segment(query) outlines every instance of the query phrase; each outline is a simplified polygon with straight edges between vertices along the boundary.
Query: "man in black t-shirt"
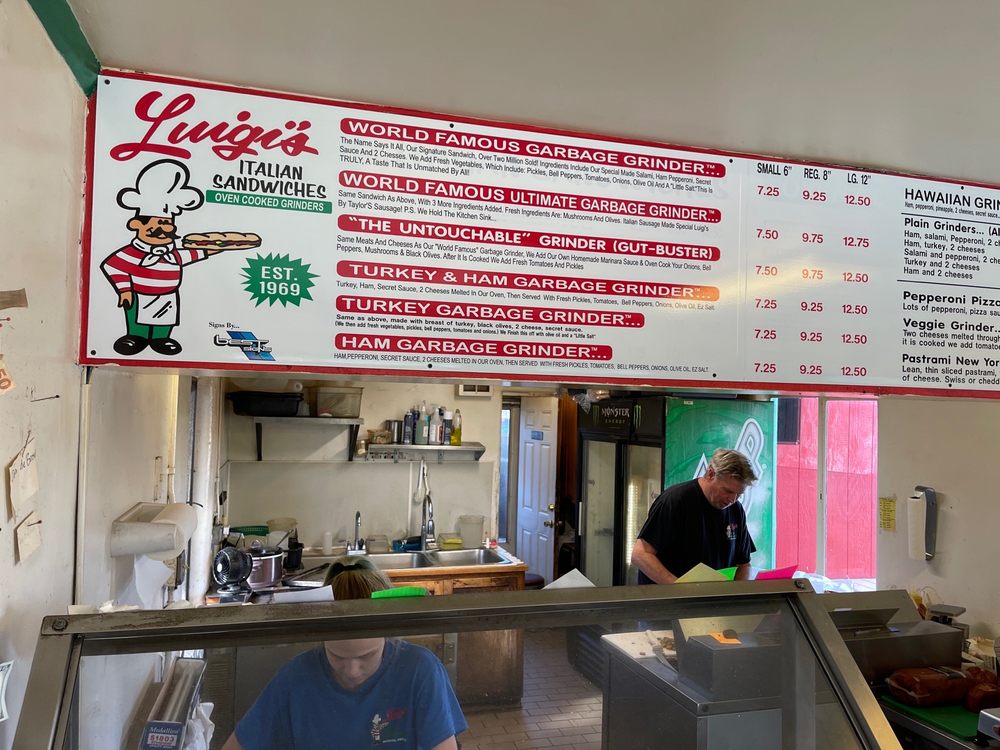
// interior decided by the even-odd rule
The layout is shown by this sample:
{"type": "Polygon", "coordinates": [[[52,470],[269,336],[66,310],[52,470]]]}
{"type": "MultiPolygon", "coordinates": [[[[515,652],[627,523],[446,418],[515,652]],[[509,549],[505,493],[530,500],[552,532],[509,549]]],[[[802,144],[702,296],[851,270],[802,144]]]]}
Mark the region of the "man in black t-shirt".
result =
{"type": "Polygon", "coordinates": [[[668,487],[654,502],[634,546],[630,562],[639,568],[638,580],[639,584],[672,583],[700,562],[714,569],[737,566],[736,579],[748,580],[750,571],[750,556],[755,547],[747,529],[745,513],[738,500],[748,485],[757,479],[748,459],[738,451],[718,449],[713,455],[705,474],[698,478],[668,487]]]}

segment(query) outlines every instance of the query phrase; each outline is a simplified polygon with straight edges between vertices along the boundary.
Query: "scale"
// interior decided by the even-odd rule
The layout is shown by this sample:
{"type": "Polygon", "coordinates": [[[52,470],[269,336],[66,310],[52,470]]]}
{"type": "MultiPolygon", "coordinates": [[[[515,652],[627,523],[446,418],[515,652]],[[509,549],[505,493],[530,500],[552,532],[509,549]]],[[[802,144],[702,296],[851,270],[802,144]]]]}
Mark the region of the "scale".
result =
{"type": "Polygon", "coordinates": [[[957,629],[961,631],[963,635],[963,641],[968,639],[970,634],[968,624],[960,622],[954,619],[966,612],[966,608],[957,605],[939,604],[936,604],[927,606],[928,612],[928,619],[957,629]]]}

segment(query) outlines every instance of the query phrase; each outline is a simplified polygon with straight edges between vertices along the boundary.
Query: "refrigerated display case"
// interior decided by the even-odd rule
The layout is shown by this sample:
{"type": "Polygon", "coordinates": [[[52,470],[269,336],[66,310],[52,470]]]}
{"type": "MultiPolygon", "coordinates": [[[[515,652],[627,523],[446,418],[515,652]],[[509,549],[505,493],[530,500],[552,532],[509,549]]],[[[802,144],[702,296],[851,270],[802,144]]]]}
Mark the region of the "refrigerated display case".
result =
{"type": "Polygon", "coordinates": [[[590,404],[589,410],[580,409],[578,416],[578,441],[580,453],[580,465],[577,547],[580,552],[581,570],[597,587],[636,583],[636,571],[630,563],[632,548],[652,502],[663,489],[663,455],[665,399],[658,397],[647,398],[611,399],[590,404]]]}
{"type": "MultiPolygon", "coordinates": [[[[231,704],[238,687],[235,671],[225,671],[234,650],[352,639],[521,628],[532,648],[525,655],[525,668],[547,661],[547,677],[538,681],[546,715],[561,714],[570,732],[575,717],[589,744],[600,738],[602,748],[633,750],[665,746],[703,748],[896,748],[900,746],[820,599],[803,580],[483,593],[464,596],[222,607],[44,618],[13,746],[16,750],[83,750],[134,745],[129,730],[146,721],[139,690],[129,702],[91,701],[92,710],[79,710],[85,672],[102,676],[104,693],[115,688],[109,676],[147,670],[149,662],[169,661],[178,653],[207,662],[199,701],[231,704]],[[580,712],[575,691],[562,688],[576,676],[564,655],[566,630],[582,625],[604,631],[605,681],[593,691],[592,709],[580,712]],[[691,640],[692,658],[673,661],[662,643],[649,638],[674,626],[691,640]],[[726,653],[705,639],[718,627],[733,631],[743,644],[726,653]]],[[[522,709],[505,708],[501,730],[526,735],[539,731],[541,699],[527,699],[522,709]]],[[[458,739],[464,746],[496,740],[478,736],[498,730],[494,724],[473,721],[458,739]]],[[[238,717],[221,714],[210,748],[221,747],[238,717]]],[[[479,711],[500,709],[462,707],[468,720],[479,711]]]]}

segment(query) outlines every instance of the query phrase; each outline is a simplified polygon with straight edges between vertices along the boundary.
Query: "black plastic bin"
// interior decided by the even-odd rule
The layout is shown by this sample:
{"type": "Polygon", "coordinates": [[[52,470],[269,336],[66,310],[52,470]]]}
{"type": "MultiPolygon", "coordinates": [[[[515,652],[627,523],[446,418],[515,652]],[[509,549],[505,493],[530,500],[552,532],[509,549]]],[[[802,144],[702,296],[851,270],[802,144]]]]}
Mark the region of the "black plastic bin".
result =
{"type": "Polygon", "coordinates": [[[288,417],[297,415],[302,396],[300,393],[284,393],[245,391],[234,391],[226,395],[233,402],[234,414],[248,416],[275,417],[288,417]]]}

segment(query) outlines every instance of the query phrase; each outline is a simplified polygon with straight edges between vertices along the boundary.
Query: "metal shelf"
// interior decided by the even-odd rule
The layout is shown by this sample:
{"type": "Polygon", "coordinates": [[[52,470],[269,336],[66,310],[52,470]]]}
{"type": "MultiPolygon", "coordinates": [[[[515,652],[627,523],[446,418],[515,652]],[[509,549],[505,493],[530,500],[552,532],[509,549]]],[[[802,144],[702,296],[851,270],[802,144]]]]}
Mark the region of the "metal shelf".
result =
{"type": "Polygon", "coordinates": [[[465,461],[469,462],[478,461],[485,452],[485,446],[476,442],[464,442],[459,446],[399,444],[369,444],[367,448],[366,461],[377,461],[391,457],[394,463],[423,460],[434,460],[435,456],[438,463],[453,461],[465,461]]]}
{"type": "Polygon", "coordinates": [[[365,421],[361,418],[311,417],[266,417],[254,416],[253,419],[256,435],[257,462],[262,461],[262,433],[264,424],[286,424],[298,426],[327,427],[347,427],[349,434],[348,461],[353,461],[360,427],[365,421]]]}

